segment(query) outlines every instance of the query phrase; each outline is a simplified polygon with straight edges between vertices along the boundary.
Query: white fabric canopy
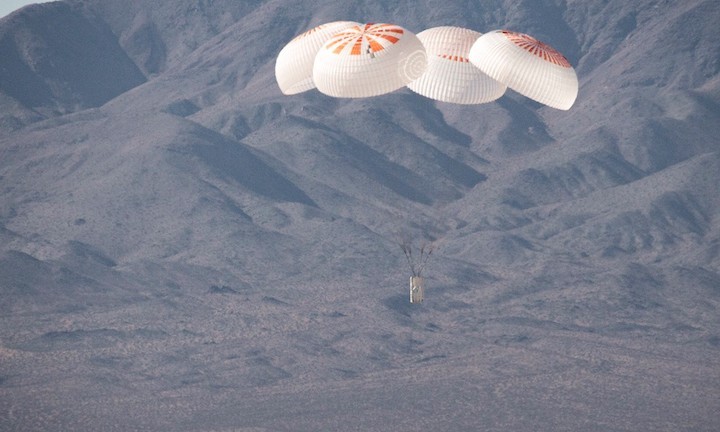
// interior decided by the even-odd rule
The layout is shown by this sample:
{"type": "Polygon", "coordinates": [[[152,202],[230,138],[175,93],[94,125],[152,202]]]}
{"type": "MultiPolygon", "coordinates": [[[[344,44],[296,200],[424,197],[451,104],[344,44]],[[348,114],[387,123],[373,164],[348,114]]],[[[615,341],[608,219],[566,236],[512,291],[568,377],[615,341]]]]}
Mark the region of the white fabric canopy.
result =
{"type": "Polygon", "coordinates": [[[278,55],[275,66],[275,74],[278,85],[284,94],[289,95],[300,93],[315,88],[312,76],[313,65],[316,56],[323,44],[335,34],[348,28],[359,25],[359,23],[347,21],[337,21],[320,25],[297,36],[284,47],[278,55]]]}
{"type": "Polygon", "coordinates": [[[474,42],[480,37],[481,33],[468,29],[457,27],[444,26],[424,30],[417,35],[425,47],[428,58],[428,67],[423,76],[407,85],[412,91],[432,99],[447,102],[462,104],[476,104],[489,102],[495,100],[503,95],[506,89],[505,85],[493,79],[469,62],[469,52],[474,42]]]}
{"type": "Polygon", "coordinates": [[[319,91],[330,96],[351,98],[376,96],[394,91],[419,78],[426,69],[427,61],[425,49],[419,39],[410,31],[394,24],[374,24],[370,23],[349,28],[336,34],[325,43],[316,56],[313,71],[313,79],[319,91]]]}
{"type": "Polygon", "coordinates": [[[568,110],[577,98],[578,90],[578,80],[574,70],[568,61],[560,52],[528,35],[505,30],[497,30],[481,35],[471,48],[469,56],[471,62],[489,76],[503,83],[519,93],[536,101],[557,109],[568,110]]]}

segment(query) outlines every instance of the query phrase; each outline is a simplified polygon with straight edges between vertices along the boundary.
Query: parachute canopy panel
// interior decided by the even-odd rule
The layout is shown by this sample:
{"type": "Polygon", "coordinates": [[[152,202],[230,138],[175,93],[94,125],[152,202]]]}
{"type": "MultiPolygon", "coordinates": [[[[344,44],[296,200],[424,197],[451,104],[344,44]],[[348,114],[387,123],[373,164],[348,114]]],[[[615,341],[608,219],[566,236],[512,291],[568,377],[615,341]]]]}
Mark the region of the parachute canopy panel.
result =
{"type": "Polygon", "coordinates": [[[557,109],[568,110],[576,100],[578,92],[578,81],[575,71],[565,57],[555,49],[526,34],[503,30],[497,30],[482,35],[474,42],[469,55],[470,61],[486,74],[521,94],[536,101],[557,109]]]}
{"type": "Polygon", "coordinates": [[[299,35],[285,45],[278,55],[275,66],[275,74],[278,85],[283,94],[290,95],[300,93],[315,88],[312,77],[314,60],[322,45],[335,34],[348,28],[359,25],[357,22],[345,21],[337,21],[320,25],[299,35]]]}
{"type": "Polygon", "coordinates": [[[418,79],[407,85],[412,91],[429,98],[440,101],[461,104],[477,104],[491,102],[502,96],[506,90],[506,86],[487,75],[471,63],[469,59],[469,52],[475,41],[482,35],[478,32],[460,27],[443,26],[424,30],[416,35],[424,45],[428,56],[428,65],[424,74],[418,79]]]}
{"type": "Polygon", "coordinates": [[[325,42],[315,58],[313,70],[313,79],[319,91],[330,96],[352,98],[376,96],[391,92],[405,86],[420,77],[425,71],[427,64],[425,48],[415,34],[397,25],[381,23],[370,23],[351,27],[336,34],[325,42]]]}

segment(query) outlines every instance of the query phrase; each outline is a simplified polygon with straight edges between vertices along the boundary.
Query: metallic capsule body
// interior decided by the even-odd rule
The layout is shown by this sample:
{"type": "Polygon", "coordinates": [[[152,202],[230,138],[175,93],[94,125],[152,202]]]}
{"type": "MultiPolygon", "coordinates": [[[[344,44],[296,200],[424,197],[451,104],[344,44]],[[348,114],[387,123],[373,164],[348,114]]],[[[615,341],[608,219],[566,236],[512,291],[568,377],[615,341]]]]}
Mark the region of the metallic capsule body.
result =
{"type": "Polygon", "coordinates": [[[410,303],[421,303],[424,298],[424,279],[418,276],[414,276],[410,278],[410,303]]]}

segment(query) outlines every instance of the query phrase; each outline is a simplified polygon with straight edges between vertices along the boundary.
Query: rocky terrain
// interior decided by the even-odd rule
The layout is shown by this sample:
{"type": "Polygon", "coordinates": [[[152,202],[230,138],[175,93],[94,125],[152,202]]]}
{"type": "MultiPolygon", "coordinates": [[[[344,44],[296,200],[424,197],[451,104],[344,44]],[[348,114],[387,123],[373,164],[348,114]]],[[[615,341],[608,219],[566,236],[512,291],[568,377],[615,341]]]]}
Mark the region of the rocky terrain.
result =
{"type": "Polygon", "coordinates": [[[715,431],[720,421],[720,47],[715,40],[720,7],[715,0],[620,2],[538,1],[310,2],[203,0],[156,1],[68,0],[29,6],[0,21],[0,430],[352,431],[715,431]],[[512,91],[489,105],[463,106],[435,102],[406,90],[368,99],[334,99],[313,91],[284,97],[274,81],[274,57],[292,37],[316,25],[333,20],[397,23],[416,33],[434,26],[456,25],[482,32],[502,28],[528,33],[560,50],[576,68],[581,86],[576,104],[567,112],[544,107],[512,91]],[[420,305],[408,304],[409,269],[398,243],[404,239],[435,247],[426,271],[426,300],[420,305]]]}

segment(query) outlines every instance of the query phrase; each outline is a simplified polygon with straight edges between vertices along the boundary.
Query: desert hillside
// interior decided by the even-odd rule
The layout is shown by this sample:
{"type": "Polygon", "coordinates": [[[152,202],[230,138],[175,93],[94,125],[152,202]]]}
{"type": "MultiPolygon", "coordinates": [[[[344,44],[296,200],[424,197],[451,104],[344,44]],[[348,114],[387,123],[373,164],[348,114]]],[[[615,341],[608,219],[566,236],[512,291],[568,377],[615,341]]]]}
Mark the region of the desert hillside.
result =
{"type": "Polygon", "coordinates": [[[65,0],[26,7],[0,20],[0,429],[6,430],[482,431],[714,431],[720,420],[720,54],[716,36],[720,5],[715,1],[460,1],[382,2],[179,0],[65,0]],[[483,32],[504,28],[531,34],[561,51],[576,69],[580,84],[578,99],[568,112],[545,107],[511,90],[495,102],[469,106],[435,102],[406,89],[367,99],[335,99],[313,90],[292,97],[281,94],[274,77],[275,57],[294,36],[319,24],[339,20],[397,23],[413,32],[448,24],[483,32]],[[404,238],[435,248],[425,271],[427,299],[420,305],[408,304],[409,268],[399,244],[404,238]]]}

